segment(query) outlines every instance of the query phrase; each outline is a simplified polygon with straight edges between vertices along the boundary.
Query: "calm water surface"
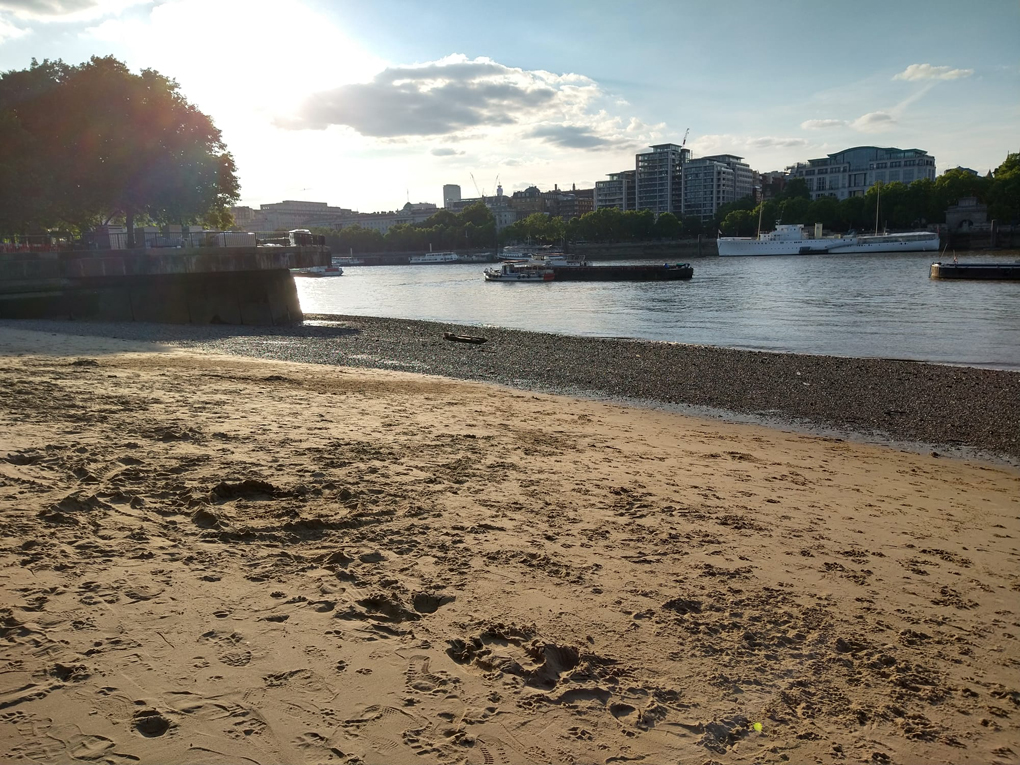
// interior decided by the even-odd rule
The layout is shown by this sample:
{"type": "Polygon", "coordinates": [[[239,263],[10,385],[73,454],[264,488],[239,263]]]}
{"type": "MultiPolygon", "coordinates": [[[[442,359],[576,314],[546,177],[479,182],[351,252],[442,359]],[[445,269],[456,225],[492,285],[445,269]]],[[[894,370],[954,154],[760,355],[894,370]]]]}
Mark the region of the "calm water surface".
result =
{"type": "MultiPolygon", "coordinates": [[[[928,267],[938,256],[925,254],[851,255],[727,258],[713,257],[693,260],[694,276],[690,282],[540,283],[486,283],[482,277],[483,264],[412,266],[345,267],[339,279],[296,279],[302,308],[306,312],[416,319],[480,326],[494,326],[571,335],[624,337],[759,350],[844,356],[895,358],[1020,370],[1020,282],[942,281],[928,279],[928,267]]],[[[1018,261],[1019,254],[959,254],[960,262],[1018,261]]]]}

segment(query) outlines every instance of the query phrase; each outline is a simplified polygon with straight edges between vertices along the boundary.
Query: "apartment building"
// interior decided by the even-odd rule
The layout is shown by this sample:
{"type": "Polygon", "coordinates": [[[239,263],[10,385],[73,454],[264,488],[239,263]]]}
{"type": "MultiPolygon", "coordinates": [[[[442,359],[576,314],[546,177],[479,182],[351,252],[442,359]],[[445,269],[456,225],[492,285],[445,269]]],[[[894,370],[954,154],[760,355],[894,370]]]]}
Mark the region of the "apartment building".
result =
{"type": "Polygon", "coordinates": [[[804,178],[813,200],[829,195],[841,199],[862,195],[877,182],[889,183],[894,182],[911,183],[922,178],[935,179],[935,158],[923,150],[862,146],[848,149],[787,168],[788,178],[804,178]]]}
{"type": "Polygon", "coordinates": [[[594,190],[594,209],[614,208],[626,211],[635,209],[635,177],[636,173],[633,169],[607,175],[609,180],[596,182],[594,190]]]}
{"type": "Polygon", "coordinates": [[[682,177],[684,214],[688,217],[697,217],[703,220],[713,218],[720,206],[751,195],[754,189],[753,180],[753,172],[748,165],[742,162],[742,157],[725,154],[708,156],[695,159],[689,159],[684,163],[682,177]]]}
{"type": "Polygon", "coordinates": [[[690,150],[674,144],[651,145],[651,151],[637,154],[635,161],[635,209],[642,210],[646,209],[656,213],[670,212],[679,216],[683,214],[683,191],[682,176],[684,163],[690,158],[690,150]]]}

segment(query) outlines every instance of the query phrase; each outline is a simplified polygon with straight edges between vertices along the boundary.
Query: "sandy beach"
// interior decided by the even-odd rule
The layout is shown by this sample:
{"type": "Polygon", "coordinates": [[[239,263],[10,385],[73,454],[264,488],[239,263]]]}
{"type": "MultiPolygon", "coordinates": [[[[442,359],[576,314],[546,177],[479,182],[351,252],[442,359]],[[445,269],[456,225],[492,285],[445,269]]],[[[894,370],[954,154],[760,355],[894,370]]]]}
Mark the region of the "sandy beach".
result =
{"type": "MultiPolygon", "coordinates": [[[[942,449],[908,449],[425,374],[227,355],[226,349],[14,328],[0,328],[0,745],[4,762],[199,763],[762,763],[1016,763],[1020,753],[1020,473],[1007,463],[949,458],[942,449]]],[[[1016,454],[1015,399],[1004,395],[1005,420],[964,418],[950,429],[896,398],[913,385],[934,395],[946,384],[936,369],[929,385],[913,364],[898,379],[880,381],[852,416],[905,422],[899,436],[1016,454]]],[[[792,387],[807,414],[832,368],[803,358],[792,387]]],[[[1000,389],[1017,375],[948,369],[946,380],[1000,389]]],[[[772,395],[751,375],[743,383],[765,399],[772,395]]],[[[434,353],[484,353],[443,344],[434,353]]]]}

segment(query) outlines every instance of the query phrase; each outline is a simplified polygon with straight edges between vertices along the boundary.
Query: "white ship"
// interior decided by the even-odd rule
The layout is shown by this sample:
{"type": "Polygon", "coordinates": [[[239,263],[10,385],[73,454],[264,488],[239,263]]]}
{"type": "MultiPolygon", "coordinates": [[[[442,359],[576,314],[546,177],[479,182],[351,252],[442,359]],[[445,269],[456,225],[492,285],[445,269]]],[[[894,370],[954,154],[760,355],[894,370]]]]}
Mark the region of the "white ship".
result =
{"type": "Polygon", "coordinates": [[[291,273],[294,277],[310,277],[315,278],[339,276],[343,275],[343,270],[341,266],[332,265],[330,266],[317,266],[302,268],[290,269],[291,273]]]}
{"type": "Polygon", "coordinates": [[[720,256],[796,255],[803,254],[856,254],[874,252],[922,252],[939,250],[939,236],[937,232],[918,231],[894,234],[822,236],[809,237],[801,224],[777,224],[775,231],[763,233],[756,237],[719,237],[717,241],[720,256]]]}
{"type": "Polygon", "coordinates": [[[432,252],[419,255],[411,255],[408,262],[413,265],[422,264],[452,263],[459,262],[460,258],[455,252],[432,252]]]}

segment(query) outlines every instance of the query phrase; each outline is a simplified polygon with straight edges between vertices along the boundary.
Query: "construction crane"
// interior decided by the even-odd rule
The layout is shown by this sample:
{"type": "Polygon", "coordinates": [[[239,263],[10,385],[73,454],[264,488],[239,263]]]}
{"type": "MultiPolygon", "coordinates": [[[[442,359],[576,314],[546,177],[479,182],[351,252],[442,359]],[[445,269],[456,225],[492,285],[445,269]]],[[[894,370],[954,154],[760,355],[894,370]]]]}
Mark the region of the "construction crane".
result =
{"type": "Polygon", "coordinates": [[[686,143],[686,141],[690,131],[690,128],[687,128],[681,145],[681,150],[683,149],[686,143]]]}
{"type": "Polygon", "coordinates": [[[479,189],[477,182],[473,174],[469,172],[471,178],[477,193],[484,202],[485,195],[483,191],[479,189]]]}

